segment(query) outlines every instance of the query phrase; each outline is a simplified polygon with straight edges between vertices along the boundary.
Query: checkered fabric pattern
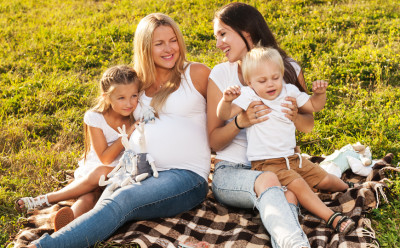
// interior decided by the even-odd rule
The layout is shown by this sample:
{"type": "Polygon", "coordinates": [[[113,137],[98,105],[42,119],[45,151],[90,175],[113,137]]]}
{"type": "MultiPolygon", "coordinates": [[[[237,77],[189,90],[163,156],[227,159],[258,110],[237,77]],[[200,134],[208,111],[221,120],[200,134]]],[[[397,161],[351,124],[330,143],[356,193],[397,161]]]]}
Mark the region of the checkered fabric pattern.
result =
{"type": "MultiPolygon", "coordinates": [[[[163,218],[146,221],[129,222],[116,231],[105,243],[112,246],[130,247],[137,243],[141,248],[150,247],[163,247],[167,248],[184,247],[196,247],[196,245],[190,246],[184,244],[194,244],[204,241],[208,243],[210,247],[271,247],[270,238],[262,224],[257,210],[248,210],[229,208],[221,205],[214,198],[210,189],[206,200],[196,208],[172,218],[163,218]]],[[[342,248],[359,247],[380,247],[374,231],[371,227],[371,223],[365,214],[377,207],[383,202],[387,202],[390,192],[384,182],[389,171],[395,171],[400,172],[399,168],[393,168],[383,160],[378,163],[376,167],[367,178],[354,175],[349,171],[342,176],[344,180],[362,183],[359,187],[353,188],[343,193],[317,193],[321,200],[334,211],[342,212],[351,218],[356,222],[356,230],[345,236],[337,234],[331,229],[325,227],[325,222],[302,209],[299,218],[303,229],[308,236],[311,247],[331,248],[336,247],[342,248]]],[[[45,232],[52,233],[51,216],[63,205],[71,204],[66,202],[35,212],[26,221],[25,226],[13,240],[14,247],[22,247],[32,241],[37,239],[45,232]]]]}

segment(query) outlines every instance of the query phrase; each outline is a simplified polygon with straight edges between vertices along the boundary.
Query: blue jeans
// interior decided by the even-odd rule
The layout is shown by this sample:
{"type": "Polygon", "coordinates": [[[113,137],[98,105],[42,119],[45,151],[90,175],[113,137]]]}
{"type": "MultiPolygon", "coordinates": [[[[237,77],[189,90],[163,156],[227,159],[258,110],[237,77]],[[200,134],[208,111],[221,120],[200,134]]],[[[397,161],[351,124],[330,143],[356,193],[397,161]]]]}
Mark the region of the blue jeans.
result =
{"type": "Polygon", "coordinates": [[[58,247],[89,247],[97,242],[102,241],[109,237],[120,227],[125,223],[129,221],[142,220],[164,217],[170,217],[191,209],[201,203],[206,197],[208,190],[208,183],[205,179],[193,172],[186,170],[173,169],[175,170],[160,171],[158,178],[151,177],[141,182],[141,185],[131,185],[118,189],[109,197],[105,198],[102,202],[98,204],[90,211],[76,219],[65,227],[51,235],[45,234],[38,240],[33,242],[38,247],[49,247],[53,248],[58,247]]]}
{"type": "Polygon", "coordinates": [[[234,207],[245,208],[257,208],[264,226],[270,235],[273,248],[300,247],[310,247],[308,240],[299,223],[298,218],[297,207],[293,204],[288,203],[284,195],[284,191],[282,187],[271,187],[265,190],[258,198],[254,190],[254,185],[257,177],[264,172],[251,170],[251,165],[246,165],[233,163],[226,161],[222,161],[216,164],[213,178],[212,187],[213,193],[216,199],[222,204],[234,207]]]}

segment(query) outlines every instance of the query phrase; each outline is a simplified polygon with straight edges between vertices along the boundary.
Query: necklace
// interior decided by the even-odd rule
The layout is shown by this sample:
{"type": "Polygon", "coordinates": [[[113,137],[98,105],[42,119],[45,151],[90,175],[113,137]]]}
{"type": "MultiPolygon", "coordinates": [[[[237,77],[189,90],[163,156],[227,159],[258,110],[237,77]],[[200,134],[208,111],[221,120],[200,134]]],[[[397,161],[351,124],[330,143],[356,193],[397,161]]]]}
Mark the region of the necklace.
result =
{"type": "Polygon", "coordinates": [[[164,83],[161,83],[158,87],[160,90],[166,83],[167,82],[162,82],[164,83]]]}

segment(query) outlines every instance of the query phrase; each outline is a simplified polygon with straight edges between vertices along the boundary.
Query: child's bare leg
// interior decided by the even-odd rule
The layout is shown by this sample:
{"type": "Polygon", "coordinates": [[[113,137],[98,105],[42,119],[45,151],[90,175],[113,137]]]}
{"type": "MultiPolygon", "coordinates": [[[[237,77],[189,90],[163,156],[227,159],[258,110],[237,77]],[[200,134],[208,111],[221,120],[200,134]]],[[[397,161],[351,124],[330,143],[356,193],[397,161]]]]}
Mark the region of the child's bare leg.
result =
{"type": "Polygon", "coordinates": [[[87,193],[79,197],[75,203],[73,204],[71,208],[67,207],[63,207],[55,214],[53,222],[54,226],[54,230],[57,231],[67,225],[71,222],[76,218],[92,209],[95,205],[100,196],[102,191],[99,188],[94,191],[89,193],[87,193]]]}
{"type": "Polygon", "coordinates": [[[63,188],[57,191],[48,194],[48,199],[49,203],[56,203],[60,201],[79,198],[79,197],[91,192],[100,186],[98,184],[101,175],[106,175],[114,168],[109,166],[99,166],[91,172],[86,176],[82,178],[76,180],[70,184],[63,188]]]}
{"type": "Polygon", "coordinates": [[[99,189],[92,192],[83,195],[79,197],[75,203],[71,206],[71,208],[74,214],[74,218],[76,218],[92,209],[95,205],[100,196],[102,191],[99,189]]]}
{"type": "MultiPolygon", "coordinates": [[[[101,175],[106,175],[114,168],[109,166],[99,166],[89,174],[82,178],[76,180],[69,184],[63,188],[55,192],[48,193],[47,198],[49,203],[52,204],[65,200],[75,199],[81,196],[94,190],[99,187],[98,182],[101,175]]],[[[18,201],[19,208],[24,209],[24,202],[21,200],[18,201]]],[[[44,198],[44,194],[36,197],[44,198]]]]}
{"type": "Polygon", "coordinates": [[[288,190],[284,192],[285,196],[286,200],[287,198],[288,203],[291,203],[296,206],[298,205],[298,200],[296,196],[292,191],[288,190]]]}
{"type": "MultiPolygon", "coordinates": [[[[311,189],[307,183],[301,178],[297,178],[289,184],[288,183],[287,188],[293,192],[302,206],[309,211],[314,214],[321,218],[327,222],[334,212],[323,203],[318,197],[311,189]]],[[[337,223],[340,219],[340,215],[334,219],[333,227],[336,227],[337,223]]],[[[346,226],[351,220],[346,221],[348,222],[343,222],[340,229],[343,230],[346,226]]]]}
{"type": "Polygon", "coordinates": [[[346,183],[336,176],[335,176],[331,174],[326,175],[319,184],[315,186],[315,188],[332,192],[339,192],[347,190],[349,187],[346,183]]]}

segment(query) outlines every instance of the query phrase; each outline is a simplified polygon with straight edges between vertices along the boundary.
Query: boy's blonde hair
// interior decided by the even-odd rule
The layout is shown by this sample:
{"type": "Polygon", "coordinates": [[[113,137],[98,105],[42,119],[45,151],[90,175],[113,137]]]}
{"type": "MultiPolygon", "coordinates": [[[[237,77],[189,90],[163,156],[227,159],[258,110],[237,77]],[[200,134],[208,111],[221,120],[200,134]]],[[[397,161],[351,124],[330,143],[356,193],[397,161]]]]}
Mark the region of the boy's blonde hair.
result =
{"type": "Polygon", "coordinates": [[[271,62],[276,63],[279,67],[283,77],[285,69],[284,67],[283,60],[280,54],[276,49],[268,47],[261,47],[257,46],[248,52],[242,62],[242,67],[241,65],[243,77],[245,82],[248,83],[251,75],[254,71],[260,69],[260,63],[263,62],[271,62]]]}
{"type": "Polygon", "coordinates": [[[179,88],[181,81],[181,77],[184,72],[185,68],[184,68],[186,60],[186,49],[182,33],[174,20],[165,14],[157,13],[152,13],[143,18],[139,23],[136,30],[134,40],[134,68],[143,84],[140,90],[144,90],[152,85],[156,80],[156,69],[152,54],[152,40],[155,29],[161,26],[167,26],[172,28],[177,38],[179,49],[179,57],[172,71],[170,81],[166,82],[163,86],[152,98],[151,105],[156,111],[156,113],[159,112],[170,94],[179,88]]]}
{"type": "MultiPolygon", "coordinates": [[[[95,100],[94,106],[89,110],[103,114],[111,108],[111,103],[107,101],[104,95],[110,95],[114,91],[115,87],[119,85],[123,85],[136,84],[139,90],[141,83],[136,72],[132,67],[125,65],[116,65],[106,70],[103,74],[100,80],[99,85],[99,96],[95,100]]],[[[90,140],[88,132],[88,127],[84,122],[84,136],[85,148],[84,157],[85,159],[87,154],[90,149],[90,140]]],[[[134,121],[132,114],[131,117],[132,121],[134,121]]]]}

